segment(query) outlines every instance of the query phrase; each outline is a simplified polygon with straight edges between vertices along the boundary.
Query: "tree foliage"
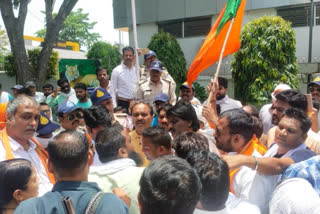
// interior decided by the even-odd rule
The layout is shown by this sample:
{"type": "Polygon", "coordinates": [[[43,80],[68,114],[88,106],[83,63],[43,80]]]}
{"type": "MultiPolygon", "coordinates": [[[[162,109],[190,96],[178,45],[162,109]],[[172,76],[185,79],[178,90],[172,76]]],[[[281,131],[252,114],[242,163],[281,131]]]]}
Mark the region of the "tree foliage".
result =
{"type": "Polygon", "coordinates": [[[2,55],[6,54],[7,50],[8,51],[7,47],[8,43],[8,38],[6,34],[5,30],[3,30],[1,24],[0,27],[0,55],[2,55]]]}
{"type": "MultiPolygon", "coordinates": [[[[30,79],[32,72],[30,72],[29,63],[23,36],[24,28],[28,7],[30,0],[0,0],[0,7],[1,15],[5,25],[9,39],[11,49],[16,67],[16,71],[18,83],[23,84],[30,79]],[[17,10],[17,17],[15,14],[15,10],[17,10]]],[[[39,62],[37,68],[37,77],[35,81],[39,88],[42,86],[46,80],[48,73],[48,66],[52,50],[57,40],[59,32],[65,20],[74,7],[78,0],[63,0],[56,16],[53,16],[53,12],[55,0],[46,0],[45,3],[46,27],[46,33],[44,42],[38,58],[39,62]]]]}
{"type": "MultiPolygon", "coordinates": [[[[28,50],[28,63],[31,74],[31,79],[35,81],[38,78],[37,73],[38,68],[39,64],[39,58],[41,50],[39,49],[34,49],[32,50],[28,50]]],[[[47,77],[46,78],[47,80],[55,76],[55,75],[58,71],[58,53],[54,51],[52,51],[49,61],[47,73],[47,77]]],[[[8,54],[10,55],[5,56],[4,67],[7,72],[6,74],[12,77],[16,76],[17,72],[17,67],[12,53],[8,54]]]]}
{"type": "Polygon", "coordinates": [[[2,26],[0,26],[0,70],[3,70],[4,60],[5,57],[8,53],[7,47],[8,43],[8,40],[5,30],[2,29],[2,26]]]}
{"type": "MultiPolygon", "coordinates": [[[[84,10],[80,8],[76,11],[72,11],[66,19],[63,24],[62,28],[59,33],[58,40],[75,42],[79,43],[80,47],[85,47],[90,48],[101,37],[99,33],[93,33],[91,32],[96,24],[96,22],[89,22],[89,17],[88,19],[89,14],[82,11],[84,10]]],[[[36,35],[39,37],[44,37],[46,34],[46,28],[36,31],[36,35]]],[[[53,14],[54,18],[57,14],[53,14]]]]}
{"type": "Polygon", "coordinates": [[[294,88],[298,85],[297,72],[298,72],[297,67],[295,51],[296,51],[295,45],[296,43],[294,32],[291,27],[291,24],[280,17],[264,17],[250,21],[243,29],[241,35],[241,47],[235,55],[234,59],[231,64],[231,70],[235,85],[235,98],[248,103],[255,103],[259,105],[268,102],[270,98],[270,95],[276,85],[280,83],[286,83],[294,88]]]}
{"type": "Polygon", "coordinates": [[[200,102],[204,102],[207,98],[206,90],[205,87],[201,86],[199,83],[195,82],[193,83],[195,95],[200,101],[200,102]]]}
{"type": "Polygon", "coordinates": [[[25,0],[21,1],[19,0],[0,0],[0,9],[2,18],[6,29],[14,59],[17,66],[17,78],[19,83],[23,84],[29,77],[29,73],[28,60],[24,43],[23,33],[26,16],[27,14],[29,1],[25,0]],[[14,10],[17,10],[17,15],[15,15],[14,10]]]}
{"type": "Polygon", "coordinates": [[[88,59],[100,59],[101,61],[102,66],[106,68],[108,72],[109,76],[110,76],[112,71],[115,67],[121,63],[121,55],[119,51],[117,46],[109,44],[110,43],[99,41],[101,42],[98,42],[94,43],[90,50],[89,50],[87,55],[88,59]]]}
{"type": "Polygon", "coordinates": [[[183,53],[180,46],[175,37],[168,33],[161,31],[158,33],[153,35],[150,42],[148,46],[149,49],[155,51],[157,55],[157,57],[163,64],[167,69],[170,74],[176,82],[177,86],[179,86],[186,80],[186,76],[187,72],[186,67],[186,61],[183,53]]]}

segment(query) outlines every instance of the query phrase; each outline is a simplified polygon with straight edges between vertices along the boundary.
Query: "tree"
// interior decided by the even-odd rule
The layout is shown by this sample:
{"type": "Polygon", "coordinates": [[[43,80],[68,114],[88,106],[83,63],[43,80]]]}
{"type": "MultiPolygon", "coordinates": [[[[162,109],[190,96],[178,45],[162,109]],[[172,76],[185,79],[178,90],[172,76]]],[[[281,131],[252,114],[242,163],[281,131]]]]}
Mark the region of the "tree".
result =
{"type": "Polygon", "coordinates": [[[27,78],[29,77],[29,73],[28,60],[24,43],[23,34],[25,21],[27,13],[29,0],[16,1],[12,2],[12,0],[0,0],[0,6],[1,14],[6,28],[9,39],[12,52],[15,60],[15,64],[17,65],[18,83],[24,83],[27,78]],[[18,9],[18,15],[19,16],[15,17],[13,9],[18,9]]]}
{"type": "MultiPolygon", "coordinates": [[[[157,55],[157,57],[163,64],[167,69],[170,74],[176,82],[177,86],[179,86],[184,82],[186,81],[186,76],[187,72],[186,67],[186,61],[183,53],[180,46],[175,37],[168,33],[166,33],[162,31],[158,33],[153,35],[150,42],[148,46],[149,49],[155,51],[157,55]]],[[[179,87],[177,87],[178,91],[179,87]]]]}
{"type": "Polygon", "coordinates": [[[2,55],[6,54],[7,50],[8,51],[6,46],[8,45],[8,40],[5,30],[2,29],[2,26],[0,26],[0,55],[2,55]]]}
{"type": "MultiPolygon", "coordinates": [[[[65,41],[70,41],[79,43],[80,47],[85,46],[83,47],[89,48],[96,42],[97,42],[99,38],[101,38],[100,34],[98,33],[93,33],[89,32],[95,27],[96,22],[89,22],[88,13],[83,13],[83,11],[80,7],[77,11],[73,12],[71,12],[64,22],[61,30],[58,37],[58,40],[65,41]]],[[[36,35],[39,37],[44,37],[46,33],[46,29],[43,29],[38,31],[37,30],[36,35]]],[[[53,14],[54,18],[57,14],[53,14]]]]}
{"type": "MultiPolygon", "coordinates": [[[[28,80],[30,80],[31,75],[23,35],[25,21],[28,9],[29,0],[0,0],[0,10],[8,35],[12,52],[14,57],[17,70],[17,75],[18,83],[23,84],[28,80]],[[18,15],[16,18],[14,14],[14,9],[18,9],[18,15]]],[[[45,40],[39,56],[39,61],[37,71],[37,78],[34,80],[39,87],[43,85],[46,79],[48,71],[48,65],[53,47],[57,40],[59,32],[65,20],[72,10],[78,0],[64,0],[59,9],[58,13],[54,18],[53,11],[55,0],[45,0],[46,30],[45,40]]]]}
{"type": "Polygon", "coordinates": [[[2,29],[2,26],[0,26],[0,70],[2,70],[3,69],[4,59],[7,54],[8,51],[6,46],[8,45],[8,40],[5,30],[2,29]]]}
{"type": "MultiPolygon", "coordinates": [[[[28,50],[28,59],[31,76],[32,80],[37,78],[37,71],[39,60],[38,60],[40,53],[41,49],[35,49],[31,50],[28,50]]],[[[54,51],[52,51],[48,65],[48,67],[46,79],[47,80],[55,76],[55,75],[58,71],[57,66],[58,68],[58,53],[54,51]]],[[[16,76],[17,72],[17,68],[15,63],[14,62],[14,57],[12,53],[5,56],[4,66],[6,71],[7,71],[7,75],[12,77],[16,76]]]]}
{"type": "Polygon", "coordinates": [[[115,67],[121,63],[121,55],[118,50],[118,47],[105,42],[99,41],[101,42],[94,43],[90,50],[89,50],[87,55],[88,59],[100,59],[103,67],[107,68],[107,70],[110,77],[112,71],[115,67]]]}
{"type": "Polygon", "coordinates": [[[231,70],[235,85],[235,97],[238,99],[248,103],[254,103],[260,105],[269,101],[271,93],[276,85],[280,83],[285,83],[290,85],[294,88],[298,85],[297,72],[298,72],[297,67],[295,51],[296,51],[295,45],[296,43],[294,32],[291,27],[291,24],[280,17],[263,17],[251,21],[244,27],[241,36],[241,47],[235,55],[234,59],[231,64],[231,70]]]}

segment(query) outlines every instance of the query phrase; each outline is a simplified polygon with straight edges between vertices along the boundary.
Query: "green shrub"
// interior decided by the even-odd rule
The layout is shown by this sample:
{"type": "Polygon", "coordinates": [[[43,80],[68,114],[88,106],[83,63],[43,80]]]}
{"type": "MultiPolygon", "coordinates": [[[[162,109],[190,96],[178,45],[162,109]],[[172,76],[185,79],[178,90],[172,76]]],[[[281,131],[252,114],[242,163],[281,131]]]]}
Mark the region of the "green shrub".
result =
{"type": "Polygon", "coordinates": [[[260,105],[269,101],[270,99],[270,95],[276,85],[280,83],[285,83],[296,89],[298,83],[297,74],[298,73],[295,53],[296,49],[295,46],[296,42],[294,33],[290,23],[284,20],[280,17],[261,17],[261,18],[253,20],[244,27],[241,34],[241,47],[235,55],[234,59],[231,64],[231,70],[235,85],[235,98],[248,103],[254,103],[260,105]]]}
{"type": "Polygon", "coordinates": [[[175,81],[177,85],[177,90],[179,90],[179,86],[184,82],[186,81],[186,76],[187,72],[186,67],[186,61],[183,53],[180,46],[175,37],[168,33],[166,33],[162,31],[158,33],[153,35],[150,42],[148,46],[149,49],[155,51],[157,55],[157,58],[161,61],[175,81]]]}
{"type": "Polygon", "coordinates": [[[193,83],[195,94],[195,96],[201,101],[199,102],[204,102],[207,98],[206,90],[205,87],[201,86],[199,83],[195,82],[193,83]]]}
{"type": "MultiPolygon", "coordinates": [[[[39,61],[40,49],[34,49],[32,50],[28,50],[28,55],[29,67],[31,74],[31,78],[34,79],[38,79],[37,73],[38,65],[39,61]]],[[[5,56],[4,67],[7,75],[11,77],[17,76],[16,75],[16,73],[17,69],[13,54],[11,52],[9,55],[5,56]]],[[[52,51],[49,61],[48,65],[48,69],[47,80],[55,76],[55,75],[58,71],[58,53],[54,51],[52,51]]]]}
{"type": "Polygon", "coordinates": [[[90,50],[89,50],[87,55],[88,59],[100,59],[101,61],[102,66],[106,68],[108,72],[109,76],[110,76],[112,71],[115,67],[121,63],[121,55],[119,51],[118,52],[118,47],[105,42],[98,42],[94,44],[93,45],[90,50]]]}

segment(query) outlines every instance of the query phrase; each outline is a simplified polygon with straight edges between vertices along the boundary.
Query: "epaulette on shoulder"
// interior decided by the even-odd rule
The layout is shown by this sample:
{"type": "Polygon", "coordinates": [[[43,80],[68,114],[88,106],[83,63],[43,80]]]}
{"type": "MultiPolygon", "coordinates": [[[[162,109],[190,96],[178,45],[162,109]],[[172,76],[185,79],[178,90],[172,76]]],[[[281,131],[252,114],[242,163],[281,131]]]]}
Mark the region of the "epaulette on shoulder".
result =
{"type": "Polygon", "coordinates": [[[161,79],[164,81],[170,84],[172,82],[170,80],[166,79],[161,79]]]}
{"type": "Polygon", "coordinates": [[[149,80],[147,79],[145,80],[143,80],[139,82],[139,85],[141,85],[147,82],[149,80]]]}

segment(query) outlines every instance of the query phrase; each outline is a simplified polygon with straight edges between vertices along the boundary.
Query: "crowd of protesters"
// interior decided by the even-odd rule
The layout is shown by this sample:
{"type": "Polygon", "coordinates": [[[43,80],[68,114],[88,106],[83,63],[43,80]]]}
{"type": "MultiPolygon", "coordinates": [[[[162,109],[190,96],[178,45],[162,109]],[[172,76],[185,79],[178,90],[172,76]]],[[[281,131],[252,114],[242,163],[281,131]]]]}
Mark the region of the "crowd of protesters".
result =
{"type": "Polygon", "coordinates": [[[320,213],[320,133],[319,129],[320,87],[320,76],[308,84],[309,96],[283,83],[276,85],[271,95],[272,101],[259,109],[255,106],[245,104],[228,96],[228,80],[220,76],[216,82],[210,81],[207,87],[208,98],[203,104],[197,99],[193,85],[183,84],[177,85],[153,50],[144,55],[145,65],[138,69],[135,65],[135,50],[126,46],[122,51],[122,63],[113,70],[110,79],[106,68],[100,67],[95,72],[100,85],[90,93],[85,83],[79,83],[72,87],[67,79],[61,77],[55,86],[46,83],[39,92],[33,80],[21,85],[12,86],[12,94],[0,90],[0,213],[72,213],[193,214],[211,213],[222,214],[238,213],[259,214],[320,213]],[[176,86],[179,92],[176,97],[176,86]]]}

